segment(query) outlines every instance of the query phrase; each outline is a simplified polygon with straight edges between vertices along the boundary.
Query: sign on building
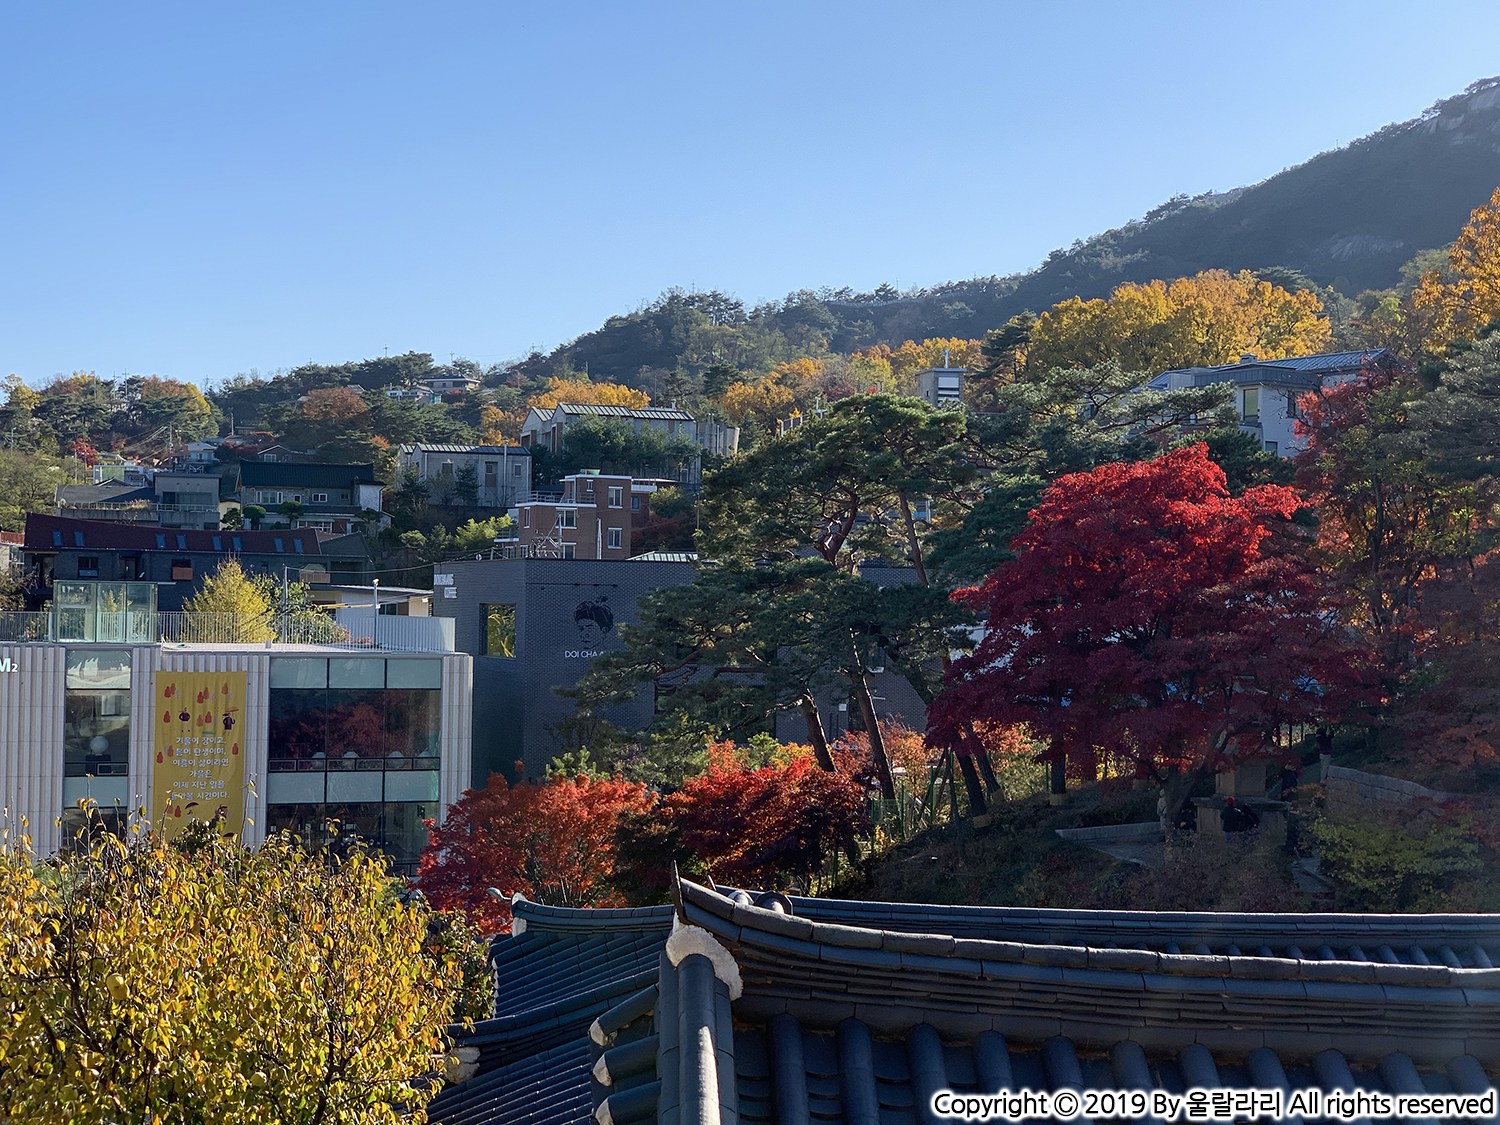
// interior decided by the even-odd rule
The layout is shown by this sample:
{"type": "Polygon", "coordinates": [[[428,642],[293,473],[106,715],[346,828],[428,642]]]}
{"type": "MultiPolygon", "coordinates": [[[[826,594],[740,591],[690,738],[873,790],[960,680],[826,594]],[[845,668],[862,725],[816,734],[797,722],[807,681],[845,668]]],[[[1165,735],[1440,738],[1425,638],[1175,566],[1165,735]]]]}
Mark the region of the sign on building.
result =
{"type": "Polygon", "coordinates": [[[158,672],[155,687],[153,794],[156,828],[167,840],[176,836],[192,821],[208,823],[218,819],[221,832],[239,834],[243,825],[244,750],[243,738],[247,672],[158,672]]]}

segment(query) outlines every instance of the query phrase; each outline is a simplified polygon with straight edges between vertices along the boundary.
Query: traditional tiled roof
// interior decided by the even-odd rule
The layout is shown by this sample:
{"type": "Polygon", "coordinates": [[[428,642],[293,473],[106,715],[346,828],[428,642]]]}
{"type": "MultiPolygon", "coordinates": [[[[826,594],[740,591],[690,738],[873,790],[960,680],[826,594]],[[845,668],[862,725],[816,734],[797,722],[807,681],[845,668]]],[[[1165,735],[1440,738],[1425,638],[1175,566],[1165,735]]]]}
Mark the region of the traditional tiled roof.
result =
{"type": "Polygon", "coordinates": [[[429,1119],[447,1125],[478,1125],[495,1122],[553,1125],[586,1121],[593,1112],[589,1071],[599,1051],[588,1035],[591,1024],[622,1001],[657,984],[661,951],[672,923],[671,907],[590,911],[562,910],[518,900],[513,903],[514,933],[494,938],[489,956],[495,997],[495,1018],[453,1030],[456,1046],[478,1048],[478,1076],[445,1090],[429,1106],[429,1119]]]}
{"type": "Polygon", "coordinates": [[[928,1123],[927,1100],[937,1089],[992,1092],[1001,1088],[1257,1086],[1381,1089],[1392,1092],[1478,1092],[1500,1062],[1500,970],[1489,967],[1491,951],[1500,953],[1500,925],[1492,915],[1252,915],[1038,910],[832,901],[706,888],[683,880],[674,884],[674,907],[629,912],[559,911],[516,904],[526,931],[496,958],[502,990],[546,978],[545,995],[600,1007],[585,1055],[544,1037],[563,1023],[552,1007],[510,1015],[539,1039],[526,1067],[519,1047],[489,1072],[451,1089],[435,1103],[431,1119],[461,1125],[491,1122],[583,1123],[590,1112],[603,1125],[655,1120],[662,1125],[701,1125],[708,1120],[795,1123],[837,1119],[868,1125],[928,1123]],[[622,962],[613,999],[583,949],[592,940],[602,948],[671,921],[653,977],[639,948],[622,962]]]}

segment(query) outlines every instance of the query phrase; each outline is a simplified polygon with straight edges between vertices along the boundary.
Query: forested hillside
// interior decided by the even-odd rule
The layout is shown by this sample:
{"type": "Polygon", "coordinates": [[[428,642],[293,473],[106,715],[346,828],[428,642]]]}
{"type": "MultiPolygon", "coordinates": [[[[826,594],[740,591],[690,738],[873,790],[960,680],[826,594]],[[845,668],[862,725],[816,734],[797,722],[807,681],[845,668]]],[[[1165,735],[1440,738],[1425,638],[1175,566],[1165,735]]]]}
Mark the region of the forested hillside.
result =
{"type": "Polygon", "coordinates": [[[601,327],[523,365],[529,374],[550,375],[568,369],[636,386],[660,397],[668,373],[722,362],[747,370],[803,355],[815,338],[837,353],[934,337],[978,338],[1024,310],[1039,312],[1073,296],[1103,297],[1122,282],[1189,276],[1207,269],[1291,270],[1348,298],[1398,285],[1403,263],[1449,243],[1472,209],[1485,202],[1500,180],[1500,78],[1476,82],[1462,94],[1436,104],[1416,119],[1393,125],[1337,151],[1324,153],[1255,185],[1194,198],[1169,199],[1141,219],[1053,252],[1042,266],[1027,274],[969,279],[901,293],[886,285],[866,294],[847,290],[802,291],[753,309],[721,294],[669,293],[648,307],[609,319],[601,327]]]}

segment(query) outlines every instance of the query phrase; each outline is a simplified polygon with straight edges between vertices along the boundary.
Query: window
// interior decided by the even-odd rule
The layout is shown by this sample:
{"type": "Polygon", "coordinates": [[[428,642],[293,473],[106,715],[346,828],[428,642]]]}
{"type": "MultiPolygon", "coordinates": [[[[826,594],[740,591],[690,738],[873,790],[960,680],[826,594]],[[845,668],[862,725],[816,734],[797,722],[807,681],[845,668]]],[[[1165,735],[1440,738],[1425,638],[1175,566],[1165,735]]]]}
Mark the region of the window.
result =
{"type": "Polygon", "coordinates": [[[569,543],[561,544],[561,558],[570,560],[575,558],[576,549],[575,544],[569,543]]]}
{"type": "Polygon", "coordinates": [[[139,556],[125,556],[120,559],[120,578],[125,581],[138,581],[144,577],[144,573],[139,556]]]}
{"type": "Polygon", "coordinates": [[[518,463],[513,466],[512,475],[518,477],[522,475],[522,465],[518,463]]]}
{"type": "Polygon", "coordinates": [[[232,547],[234,551],[242,551],[243,547],[242,538],[239,536],[232,536],[231,541],[232,547]]]}
{"type": "Polygon", "coordinates": [[[187,558],[173,558],[171,565],[171,581],[191,581],[194,577],[192,561],[187,558]]]}
{"type": "Polygon", "coordinates": [[[558,511],[555,526],[561,528],[567,528],[571,529],[577,527],[577,516],[576,509],[569,508],[558,511]]]}
{"type": "Polygon", "coordinates": [[[74,531],[74,546],[81,547],[85,546],[84,535],[82,531],[74,531]]]}
{"type": "Polygon", "coordinates": [[[1266,441],[1264,444],[1264,451],[1279,456],[1279,444],[1275,441],[1266,441]]]}
{"type": "Polygon", "coordinates": [[[632,512],[639,512],[641,509],[641,497],[638,495],[632,495],[631,500],[631,508],[632,512]]]}
{"type": "Polygon", "coordinates": [[[314,492],[310,494],[310,501],[313,503],[327,503],[329,498],[328,492],[314,492]]]}
{"type": "Polygon", "coordinates": [[[1242,418],[1259,417],[1259,388],[1247,388],[1243,390],[1242,418]]]}
{"type": "Polygon", "coordinates": [[[279,537],[275,537],[273,540],[274,548],[277,553],[284,553],[285,548],[283,538],[279,537]]]}
{"type": "Polygon", "coordinates": [[[611,508],[621,508],[623,505],[623,486],[610,486],[608,489],[608,506],[611,508]]]}
{"type": "Polygon", "coordinates": [[[175,536],[176,540],[177,549],[182,550],[187,550],[187,542],[185,534],[178,534],[175,536]]]}
{"type": "Polygon", "coordinates": [[[155,535],[157,548],[164,551],[167,547],[166,537],[165,534],[159,533],[155,535]]]}
{"type": "MultiPolygon", "coordinates": [[[[63,539],[61,530],[54,530],[52,533],[52,537],[53,545],[61,548],[63,539]]],[[[162,539],[162,537],[158,535],[158,539],[162,539]]],[[[164,540],[162,544],[164,547],[164,540]]]]}
{"type": "Polygon", "coordinates": [[[622,528],[609,528],[607,531],[607,547],[611,549],[620,549],[622,544],[622,528]]]}
{"type": "Polygon", "coordinates": [[[481,604],[482,633],[480,640],[481,655],[511,658],[515,656],[516,615],[514,603],[481,604]]]}
{"type": "Polygon", "coordinates": [[[530,508],[528,507],[522,509],[522,526],[528,528],[530,525],[529,519],[530,513],[530,508]]]}
{"type": "Polygon", "coordinates": [[[78,573],[79,577],[97,577],[99,572],[99,563],[97,557],[85,556],[78,557],[78,573]]]}
{"type": "Polygon", "coordinates": [[[301,554],[304,552],[303,541],[301,537],[294,537],[292,541],[293,543],[294,553],[301,554]]]}
{"type": "Polygon", "coordinates": [[[498,463],[493,461],[484,462],[484,473],[487,479],[497,477],[498,463]]]}
{"type": "Polygon", "coordinates": [[[212,546],[215,551],[222,551],[223,547],[222,536],[218,535],[212,535],[212,546]]]}
{"type": "Polygon", "coordinates": [[[130,709],[131,655],[129,650],[91,649],[67,651],[64,721],[65,776],[127,777],[130,709]]]}

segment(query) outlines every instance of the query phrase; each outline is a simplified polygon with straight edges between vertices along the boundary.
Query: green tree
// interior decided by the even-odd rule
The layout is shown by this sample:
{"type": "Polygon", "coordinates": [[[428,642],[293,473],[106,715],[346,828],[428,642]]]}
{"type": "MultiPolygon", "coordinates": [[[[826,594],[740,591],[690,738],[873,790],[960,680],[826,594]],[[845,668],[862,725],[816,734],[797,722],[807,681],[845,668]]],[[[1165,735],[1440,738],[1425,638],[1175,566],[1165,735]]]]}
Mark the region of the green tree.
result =
{"type": "Polygon", "coordinates": [[[260,522],[266,515],[266,509],[259,505],[250,504],[243,507],[241,511],[243,520],[249,523],[252,529],[259,530],[260,522]]]}
{"type": "Polygon", "coordinates": [[[381,863],[355,849],[343,859],[308,858],[290,838],[274,835],[254,852],[204,830],[169,845],[148,834],[123,842],[110,835],[43,865],[14,840],[0,857],[0,1055],[0,1116],[14,1122],[157,1122],[174,1125],[212,1121],[235,1125],[268,1121],[384,1125],[416,1120],[436,1090],[431,1062],[459,997],[465,961],[461,931],[435,943],[428,938],[434,917],[420,901],[403,901],[381,863]]]}
{"type": "Polygon", "coordinates": [[[470,461],[458,467],[454,475],[453,494],[455,501],[461,506],[472,507],[477,503],[478,483],[477,466],[470,461]]]}

